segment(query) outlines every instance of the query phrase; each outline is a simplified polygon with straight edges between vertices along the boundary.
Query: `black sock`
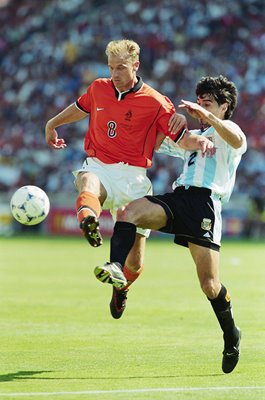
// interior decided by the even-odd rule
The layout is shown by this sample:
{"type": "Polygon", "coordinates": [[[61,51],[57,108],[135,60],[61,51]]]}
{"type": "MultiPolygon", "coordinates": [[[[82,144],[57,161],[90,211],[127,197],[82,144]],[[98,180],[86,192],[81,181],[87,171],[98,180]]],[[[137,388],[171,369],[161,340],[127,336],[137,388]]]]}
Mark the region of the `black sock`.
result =
{"type": "Polygon", "coordinates": [[[234,321],[232,312],[232,308],[229,295],[226,288],[222,285],[221,289],[218,295],[215,299],[209,299],[211,303],[213,309],[217,318],[221,328],[224,333],[224,337],[226,342],[231,342],[231,345],[234,345],[234,343],[237,338],[237,332],[234,321]]]}
{"type": "Polygon", "coordinates": [[[135,241],[136,233],[136,225],[128,222],[121,222],[119,221],[115,223],[113,234],[111,239],[110,260],[112,262],[119,262],[123,268],[127,257],[135,241]]]}

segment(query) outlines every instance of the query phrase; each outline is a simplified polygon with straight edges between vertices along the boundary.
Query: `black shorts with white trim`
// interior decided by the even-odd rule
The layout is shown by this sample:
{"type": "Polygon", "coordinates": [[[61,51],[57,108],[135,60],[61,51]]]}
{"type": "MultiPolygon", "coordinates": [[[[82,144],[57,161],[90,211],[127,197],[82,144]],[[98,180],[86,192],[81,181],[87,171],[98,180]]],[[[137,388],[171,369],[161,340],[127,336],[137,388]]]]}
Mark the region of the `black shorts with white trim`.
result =
{"type": "Polygon", "coordinates": [[[161,195],[149,196],[144,196],[150,201],[162,206],[168,218],[166,226],[158,230],[165,233],[175,234],[174,243],[187,247],[189,242],[218,251],[221,245],[221,202],[216,196],[212,196],[212,193],[210,189],[191,186],[179,186],[172,192],[161,195]]]}

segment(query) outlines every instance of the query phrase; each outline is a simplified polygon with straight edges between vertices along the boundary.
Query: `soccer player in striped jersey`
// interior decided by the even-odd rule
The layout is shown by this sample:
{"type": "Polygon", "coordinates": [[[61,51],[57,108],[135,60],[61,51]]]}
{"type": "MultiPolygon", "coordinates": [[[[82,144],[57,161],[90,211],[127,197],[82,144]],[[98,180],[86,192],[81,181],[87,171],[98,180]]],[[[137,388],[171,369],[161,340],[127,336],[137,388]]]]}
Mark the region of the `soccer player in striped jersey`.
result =
{"type": "MultiPolygon", "coordinates": [[[[109,209],[115,221],[117,209],[133,200],[152,193],[152,185],[146,174],[147,169],[152,165],[152,158],[158,134],[169,135],[174,141],[187,148],[206,150],[214,145],[206,138],[185,132],[186,122],[185,116],[175,113],[175,108],[171,101],[145,83],[137,74],[140,63],[139,59],[140,49],[136,42],[129,40],[116,40],[110,42],[105,49],[111,78],[99,78],[92,82],[84,93],[72,104],[46,123],[46,142],[52,149],[64,149],[66,145],[63,138],[59,138],[56,130],[59,126],[81,120],[89,115],[89,122],[84,142],[84,147],[87,157],[82,167],[78,171],[74,171],[75,183],[79,193],[76,202],[77,218],[84,236],[93,247],[101,246],[102,242],[98,221],[102,208],[109,209]],[[169,120],[175,114],[175,121],[170,131],[169,120]]],[[[125,289],[119,291],[114,287],[110,307],[113,318],[119,318],[124,310],[128,287],[131,283],[137,279],[143,268],[145,241],[150,231],[138,228],[134,244],[128,255],[124,268],[124,273],[128,282],[125,289]]]]}
{"type": "Polygon", "coordinates": [[[197,103],[183,100],[179,107],[186,110],[193,117],[199,120],[201,128],[192,132],[210,139],[214,143],[216,152],[212,157],[205,157],[198,151],[189,151],[181,149],[171,140],[166,138],[158,151],[174,156],[182,156],[184,161],[183,172],[173,185],[174,192],[162,195],[148,196],[134,201],[118,212],[113,236],[111,240],[111,254],[110,263],[95,268],[95,274],[98,279],[115,285],[117,280],[119,286],[127,284],[122,272],[122,265],[134,241],[136,227],[147,228],[164,232],[174,234],[176,244],[188,247],[196,266],[198,276],[202,290],[210,302],[223,332],[224,346],[222,362],[223,372],[230,373],[235,367],[239,359],[240,330],[235,324],[232,312],[230,297],[227,290],[220,280],[219,275],[219,251],[221,244],[221,213],[222,203],[228,201],[234,185],[237,168],[242,155],[247,149],[246,137],[238,125],[230,120],[237,101],[237,89],[233,82],[221,75],[217,77],[204,77],[198,83],[196,89],[197,103]]]}

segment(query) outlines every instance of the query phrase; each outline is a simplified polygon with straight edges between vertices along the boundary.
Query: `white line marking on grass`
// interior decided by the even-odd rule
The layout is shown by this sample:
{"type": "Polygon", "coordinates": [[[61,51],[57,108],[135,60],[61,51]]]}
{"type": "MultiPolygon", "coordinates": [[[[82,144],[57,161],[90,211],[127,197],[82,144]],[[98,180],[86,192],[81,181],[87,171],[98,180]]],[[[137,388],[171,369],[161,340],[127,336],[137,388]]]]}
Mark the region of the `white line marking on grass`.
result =
{"type": "Polygon", "coordinates": [[[197,387],[191,388],[187,387],[171,388],[154,388],[132,389],[128,389],[106,390],[98,390],[76,391],[52,392],[29,392],[25,393],[21,392],[11,393],[0,393],[0,397],[9,397],[38,396],[51,396],[58,395],[56,396],[65,395],[69,396],[74,395],[88,395],[107,394],[132,393],[130,394],[137,393],[160,392],[181,392],[204,391],[212,391],[243,390],[264,390],[265,386],[230,386],[228,387],[197,387]]]}

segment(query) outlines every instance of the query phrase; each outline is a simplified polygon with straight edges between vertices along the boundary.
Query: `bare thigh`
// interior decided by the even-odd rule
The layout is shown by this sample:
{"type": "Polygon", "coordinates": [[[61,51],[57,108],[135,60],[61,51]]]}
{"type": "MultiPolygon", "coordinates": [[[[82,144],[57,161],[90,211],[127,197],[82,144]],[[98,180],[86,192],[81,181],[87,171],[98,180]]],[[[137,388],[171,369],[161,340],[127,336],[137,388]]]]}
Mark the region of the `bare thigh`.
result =
{"type": "Polygon", "coordinates": [[[163,208],[158,204],[150,202],[147,198],[142,198],[133,201],[126,206],[121,209],[117,211],[117,221],[123,221],[130,222],[141,228],[146,229],[158,230],[166,225],[167,221],[167,216],[163,208]]]}

